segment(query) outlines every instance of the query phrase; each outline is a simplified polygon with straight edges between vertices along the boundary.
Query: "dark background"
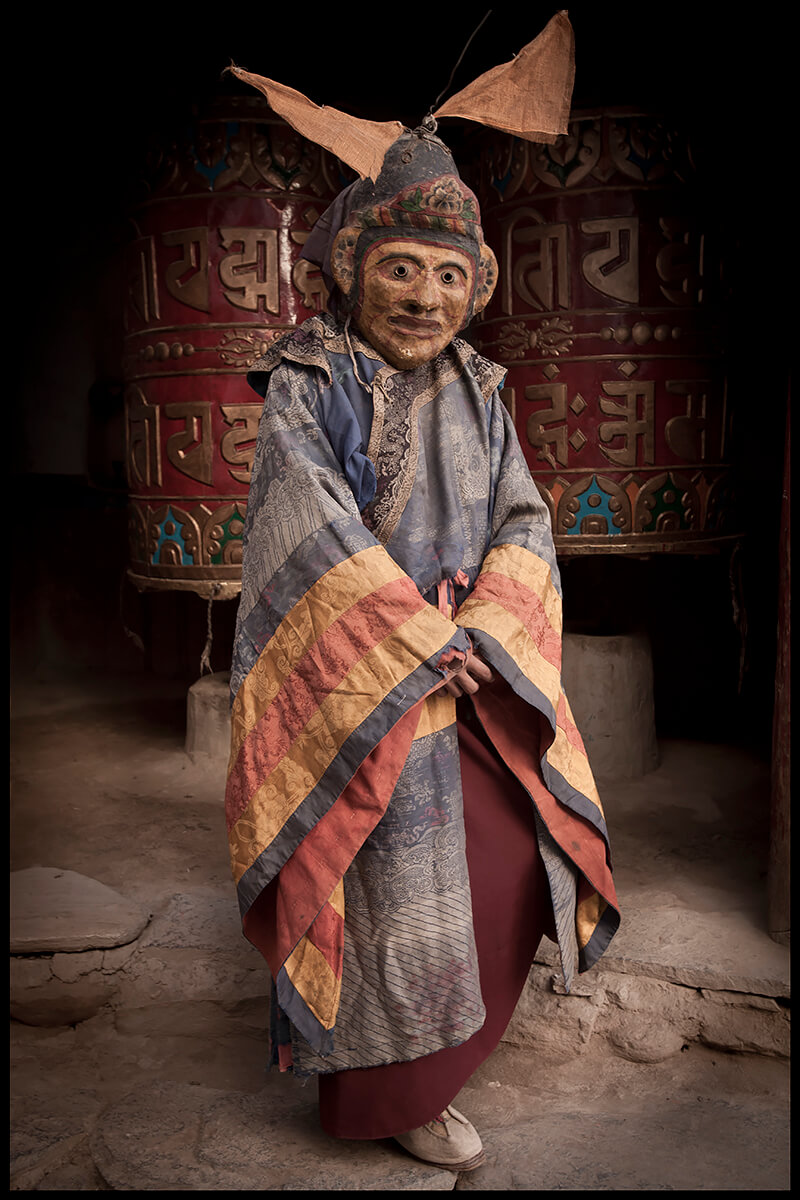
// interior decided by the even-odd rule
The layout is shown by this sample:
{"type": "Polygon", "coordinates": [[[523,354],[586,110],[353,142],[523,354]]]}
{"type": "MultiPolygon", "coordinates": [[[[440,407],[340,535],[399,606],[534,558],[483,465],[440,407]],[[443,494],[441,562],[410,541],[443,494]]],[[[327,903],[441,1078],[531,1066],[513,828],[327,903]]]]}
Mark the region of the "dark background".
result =
{"type": "MultiPolygon", "coordinates": [[[[11,455],[8,516],[12,531],[11,674],[31,680],[104,671],[153,673],[190,684],[199,676],[208,605],[194,595],[138,593],[125,581],[126,537],[120,366],[122,336],[117,262],[149,142],[184,124],[194,105],[224,91],[250,91],[222,71],[230,61],[297,88],[314,100],[371,119],[417,124],[446,88],[449,94],[518,52],[557,11],[552,4],[494,4],[449,85],[451,70],[490,5],[341,6],[244,4],[202,8],[140,5],[83,16],[68,8],[28,19],[13,48],[10,183],[6,235],[10,251],[11,455]]],[[[729,308],[732,400],[737,404],[737,458],[744,538],[732,588],[729,556],[668,556],[636,563],[603,556],[564,565],[565,617],[572,623],[593,617],[647,627],[653,644],[659,733],[749,744],[768,757],[772,723],[779,567],[778,544],[789,355],[785,273],[792,248],[785,198],[795,150],[784,126],[789,29],[751,9],[712,6],[596,4],[570,6],[577,62],[573,109],[638,105],[684,122],[697,145],[718,230],[737,248],[733,258],[729,308]],[[734,595],[746,625],[734,622],[734,595]]],[[[214,605],[212,667],[227,670],[235,600],[214,605]]],[[[439,130],[458,155],[460,125],[448,121],[439,130]]]]}

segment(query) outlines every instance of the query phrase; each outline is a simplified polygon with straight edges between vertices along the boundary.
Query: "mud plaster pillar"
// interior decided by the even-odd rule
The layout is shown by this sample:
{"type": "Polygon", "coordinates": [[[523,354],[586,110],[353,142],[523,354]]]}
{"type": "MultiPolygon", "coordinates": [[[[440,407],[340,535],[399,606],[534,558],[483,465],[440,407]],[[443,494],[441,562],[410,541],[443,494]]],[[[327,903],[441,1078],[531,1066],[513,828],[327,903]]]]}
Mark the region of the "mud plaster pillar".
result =
{"type": "Polygon", "coordinates": [[[639,633],[608,636],[566,633],[563,639],[562,678],[576,724],[583,738],[589,761],[596,776],[611,779],[628,779],[644,775],[658,766],[659,758],[655,725],[652,654],[648,636],[639,633]]]}
{"type": "Polygon", "coordinates": [[[189,689],[187,699],[187,723],[185,750],[191,761],[197,763],[208,759],[227,765],[230,749],[230,727],[229,692],[230,672],[216,672],[201,677],[189,689]]]}

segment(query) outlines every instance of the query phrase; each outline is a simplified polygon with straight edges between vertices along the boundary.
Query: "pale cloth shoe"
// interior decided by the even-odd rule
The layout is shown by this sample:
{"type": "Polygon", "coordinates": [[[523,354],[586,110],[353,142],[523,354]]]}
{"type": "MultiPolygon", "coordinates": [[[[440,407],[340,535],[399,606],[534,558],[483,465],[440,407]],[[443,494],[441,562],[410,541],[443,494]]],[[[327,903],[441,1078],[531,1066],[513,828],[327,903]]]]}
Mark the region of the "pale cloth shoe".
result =
{"type": "Polygon", "coordinates": [[[439,1116],[422,1126],[403,1134],[395,1135],[395,1140],[413,1156],[430,1164],[455,1171],[470,1171],[481,1165],[485,1160],[481,1139],[473,1125],[463,1115],[450,1105],[439,1116]]]}

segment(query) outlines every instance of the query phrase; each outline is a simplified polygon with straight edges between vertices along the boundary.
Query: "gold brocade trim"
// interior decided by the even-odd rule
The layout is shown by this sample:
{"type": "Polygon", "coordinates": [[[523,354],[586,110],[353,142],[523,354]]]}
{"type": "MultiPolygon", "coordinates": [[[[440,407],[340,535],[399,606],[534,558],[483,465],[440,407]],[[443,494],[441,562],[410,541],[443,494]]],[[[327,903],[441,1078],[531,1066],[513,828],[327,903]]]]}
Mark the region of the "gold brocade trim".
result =
{"type": "Polygon", "coordinates": [[[389,483],[368,508],[370,515],[369,524],[375,536],[386,545],[397,526],[413,490],[419,458],[419,412],[463,374],[463,363],[458,355],[455,361],[437,359],[412,373],[416,376],[421,369],[430,374],[430,382],[409,400],[403,393],[411,372],[397,371],[387,367],[379,370],[373,382],[374,420],[366,456],[374,463],[378,480],[389,479],[389,483]],[[405,437],[398,437],[398,430],[405,431],[405,437]]]}
{"type": "Polygon", "coordinates": [[[377,470],[377,461],[376,457],[382,444],[386,407],[386,398],[382,384],[388,369],[384,368],[378,371],[373,379],[371,386],[373,407],[372,421],[369,440],[366,452],[366,456],[377,470]]]}
{"type": "MultiPolygon", "coordinates": [[[[419,455],[419,435],[418,420],[421,409],[433,401],[442,389],[436,381],[414,398],[406,416],[408,427],[408,442],[403,453],[399,454],[395,471],[390,467],[389,472],[392,482],[382,495],[388,499],[388,504],[378,502],[376,509],[377,520],[373,526],[374,535],[385,544],[389,541],[409,500],[415,481],[419,455]],[[380,509],[384,509],[383,515],[379,515],[380,509]]],[[[458,379],[458,373],[451,367],[446,376],[446,385],[458,379]]],[[[386,445],[386,457],[393,456],[390,441],[377,448],[379,455],[386,445]]],[[[374,455],[368,451],[368,455],[376,465],[376,473],[378,469],[374,455]]],[[[385,421],[382,425],[382,433],[388,427],[385,421]]]]}
{"type": "Polygon", "coordinates": [[[373,422],[366,456],[374,463],[378,481],[390,481],[365,510],[365,521],[382,544],[387,544],[395,531],[413,491],[419,459],[419,415],[423,407],[434,401],[443,390],[468,373],[472,375],[486,403],[505,375],[506,369],[482,357],[464,340],[456,338],[447,349],[430,362],[407,372],[387,366],[379,369],[372,383],[373,401],[373,422]],[[421,390],[409,396],[415,386],[421,386],[421,390]],[[424,383],[426,374],[430,376],[429,382],[424,383]]]}
{"type": "Polygon", "coordinates": [[[288,977],[306,1005],[326,1031],[334,1026],[339,1005],[341,990],[341,979],[337,978],[323,954],[313,943],[308,936],[303,936],[284,964],[288,977]]]}
{"type": "Polygon", "coordinates": [[[595,892],[578,903],[576,910],[576,934],[579,947],[583,949],[590,941],[608,904],[595,892]]]}
{"type": "Polygon", "coordinates": [[[312,316],[304,324],[304,329],[316,335],[310,338],[306,336],[302,341],[297,341],[296,336],[298,330],[294,329],[278,338],[267,350],[263,356],[254,361],[250,369],[255,373],[272,371],[284,359],[304,365],[316,366],[323,371],[330,382],[330,367],[322,342],[328,335],[329,327],[322,316],[312,316]]]}
{"type": "Polygon", "coordinates": [[[343,879],[340,879],[337,883],[327,901],[335,912],[343,919],[345,910],[344,889],[343,879]]]}
{"type": "MultiPolygon", "coordinates": [[[[267,372],[272,370],[283,360],[320,369],[331,383],[331,370],[328,354],[349,355],[349,349],[343,328],[327,314],[320,314],[307,319],[299,329],[293,329],[275,340],[265,353],[252,364],[251,370],[255,372],[267,372]],[[296,336],[302,330],[302,337],[296,336]]],[[[354,349],[374,360],[381,358],[374,348],[359,335],[357,330],[351,328],[349,334],[354,349]]]]}
{"type": "Polygon", "coordinates": [[[415,735],[414,741],[448,728],[456,722],[456,708],[455,697],[444,689],[440,689],[427,696],[423,703],[420,719],[415,735]]]}

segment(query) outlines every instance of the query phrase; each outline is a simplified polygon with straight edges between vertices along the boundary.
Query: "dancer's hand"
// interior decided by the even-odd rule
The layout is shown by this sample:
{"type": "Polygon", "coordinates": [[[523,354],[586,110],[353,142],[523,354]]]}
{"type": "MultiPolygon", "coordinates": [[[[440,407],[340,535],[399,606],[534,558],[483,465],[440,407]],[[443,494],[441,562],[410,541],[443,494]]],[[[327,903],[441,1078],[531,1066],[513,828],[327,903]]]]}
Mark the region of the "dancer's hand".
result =
{"type": "Polygon", "coordinates": [[[495,678],[490,666],[471,650],[467,654],[466,662],[462,668],[448,677],[440,686],[457,698],[466,695],[473,695],[478,691],[481,685],[491,683],[495,678]]]}

